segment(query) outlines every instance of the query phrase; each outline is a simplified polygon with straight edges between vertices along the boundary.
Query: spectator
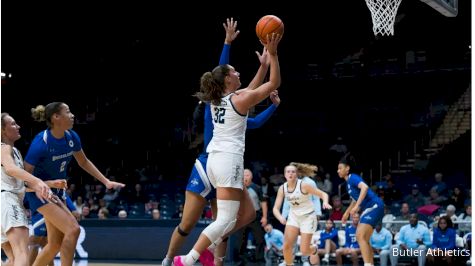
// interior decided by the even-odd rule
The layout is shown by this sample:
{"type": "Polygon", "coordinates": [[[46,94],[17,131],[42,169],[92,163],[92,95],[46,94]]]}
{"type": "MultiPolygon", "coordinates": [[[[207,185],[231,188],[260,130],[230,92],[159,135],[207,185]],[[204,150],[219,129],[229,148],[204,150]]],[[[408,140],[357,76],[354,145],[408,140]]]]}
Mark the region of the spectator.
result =
{"type": "Polygon", "coordinates": [[[457,221],[461,222],[465,222],[458,225],[458,229],[463,232],[470,232],[471,230],[471,220],[472,222],[471,215],[471,205],[467,205],[465,208],[465,212],[459,215],[457,219],[457,221]]]}
{"type": "Polygon", "coordinates": [[[141,184],[137,183],[134,188],[134,191],[129,193],[128,199],[128,203],[130,204],[137,203],[141,203],[145,204],[147,202],[147,198],[144,192],[143,192],[141,184]]]}
{"type": "Polygon", "coordinates": [[[385,228],[382,227],[382,223],[378,223],[376,226],[370,239],[370,244],[373,249],[374,254],[379,254],[380,258],[380,265],[382,266],[386,266],[388,262],[391,244],[392,244],[392,235],[390,231],[385,228]]]}
{"type": "Polygon", "coordinates": [[[122,220],[127,218],[127,212],[124,210],[120,210],[118,214],[118,218],[122,220]]]}
{"type": "Polygon", "coordinates": [[[82,209],[82,213],[81,211],[82,216],[81,219],[90,218],[97,218],[97,215],[93,213],[90,212],[90,207],[86,205],[84,205],[82,209]]]}
{"type": "Polygon", "coordinates": [[[356,238],[356,231],[358,224],[360,220],[360,214],[356,213],[352,215],[352,224],[348,226],[345,230],[345,246],[336,250],[336,259],[337,265],[342,265],[342,255],[351,255],[351,259],[354,266],[358,266],[358,257],[361,253],[359,245],[356,238]]]}
{"type": "Polygon", "coordinates": [[[386,226],[384,227],[393,233],[397,230],[395,230],[395,227],[392,222],[397,219],[396,218],[390,211],[390,210],[389,206],[385,205],[384,208],[384,213],[385,215],[383,216],[382,223],[386,226]]]}
{"type": "Polygon", "coordinates": [[[83,198],[80,196],[78,196],[74,202],[74,205],[79,214],[82,214],[82,209],[84,205],[83,198]]]}
{"type": "Polygon", "coordinates": [[[404,199],[405,202],[407,202],[412,210],[416,210],[420,207],[424,205],[425,205],[425,201],[424,196],[420,192],[419,187],[417,184],[413,184],[411,187],[411,194],[406,196],[404,199]]]}
{"type": "Polygon", "coordinates": [[[455,186],[453,190],[453,193],[449,200],[449,204],[450,204],[454,205],[457,210],[461,210],[464,209],[465,205],[466,196],[465,195],[463,188],[459,186],[455,186]]]}
{"type": "Polygon", "coordinates": [[[317,254],[310,256],[310,263],[313,265],[320,265],[320,260],[319,256],[324,255],[323,261],[328,263],[330,254],[331,253],[335,252],[338,245],[338,232],[334,224],[333,220],[328,219],[325,224],[325,229],[321,230],[319,243],[317,247],[317,254]]]}
{"type": "Polygon", "coordinates": [[[280,171],[278,167],[274,167],[274,174],[272,174],[269,178],[270,183],[276,187],[278,189],[285,181],[284,174],[283,176],[282,171],[280,171]]]}
{"type": "Polygon", "coordinates": [[[453,228],[452,221],[447,217],[444,216],[439,219],[437,228],[434,229],[433,242],[432,247],[427,253],[427,259],[431,262],[435,262],[437,257],[438,261],[442,262],[442,258],[446,258],[445,259],[448,265],[452,265],[452,256],[444,253],[445,250],[454,250],[456,247],[456,232],[453,228]]]}
{"type": "Polygon", "coordinates": [[[238,254],[242,254],[246,248],[247,241],[243,241],[246,236],[247,236],[249,231],[252,231],[256,243],[255,260],[264,262],[264,248],[265,244],[263,226],[267,224],[268,210],[267,202],[263,195],[261,188],[253,182],[253,173],[248,169],[244,169],[244,184],[247,189],[255,210],[256,212],[256,218],[252,222],[235,232],[235,236],[237,236],[237,240],[233,251],[236,256],[234,257],[238,257],[237,253],[238,254]]]}
{"type": "Polygon", "coordinates": [[[283,248],[284,237],[283,233],[279,230],[278,229],[274,229],[272,225],[270,224],[266,224],[268,225],[265,225],[264,229],[266,233],[264,237],[266,243],[265,254],[266,266],[268,266],[272,265],[273,259],[274,258],[280,256],[282,256],[283,248]]]}
{"type": "Polygon", "coordinates": [[[435,182],[430,190],[435,189],[439,195],[443,195],[446,194],[447,190],[447,186],[445,182],[443,182],[443,174],[439,172],[434,175],[435,182]]]}
{"type": "Polygon", "coordinates": [[[387,180],[387,188],[385,189],[384,198],[385,203],[389,204],[400,201],[402,197],[400,190],[396,188],[394,183],[392,179],[391,178],[387,180]]]}
{"type": "Polygon", "coordinates": [[[391,249],[390,256],[391,265],[396,266],[398,261],[399,257],[403,257],[407,256],[411,257],[416,256],[419,266],[425,266],[426,253],[427,249],[431,244],[430,234],[428,228],[418,223],[418,219],[417,214],[414,213],[410,215],[410,224],[406,225],[402,227],[399,233],[399,237],[396,242],[396,245],[393,245],[391,249]]]}
{"type": "Polygon", "coordinates": [[[116,199],[117,199],[120,190],[106,189],[105,195],[104,195],[103,199],[106,201],[107,205],[108,205],[116,199]]]}
{"type": "Polygon", "coordinates": [[[155,220],[159,220],[160,218],[160,213],[158,209],[153,209],[152,212],[152,219],[155,220]]]}
{"type": "Polygon", "coordinates": [[[331,204],[333,208],[330,212],[330,214],[329,219],[334,220],[341,220],[346,209],[342,204],[340,197],[337,195],[336,195],[332,197],[332,204],[331,204]]]}
{"type": "Polygon", "coordinates": [[[105,192],[104,194],[103,186],[100,184],[96,184],[95,187],[95,189],[91,196],[94,201],[97,202],[104,197],[105,192]]]}
{"type": "Polygon", "coordinates": [[[323,173],[319,172],[317,174],[317,185],[318,187],[329,195],[332,195],[333,185],[331,181],[331,175],[328,173],[325,174],[323,180],[323,173]]]}
{"type": "Polygon", "coordinates": [[[397,216],[397,220],[408,221],[410,220],[410,211],[409,204],[405,202],[401,204],[400,214],[401,215],[397,216]]]}
{"type": "Polygon", "coordinates": [[[103,220],[108,219],[109,215],[109,212],[107,208],[103,207],[104,208],[100,208],[98,214],[98,219],[99,219],[103,220]]]}
{"type": "Polygon", "coordinates": [[[448,205],[446,209],[446,213],[440,214],[440,217],[446,216],[451,219],[452,222],[456,222],[458,217],[455,214],[456,209],[454,205],[448,205]]]}
{"type": "Polygon", "coordinates": [[[429,194],[431,195],[426,199],[426,205],[433,205],[431,204],[438,205],[443,205],[446,203],[447,199],[445,196],[441,196],[437,190],[438,189],[434,187],[430,190],[429,194]]]}

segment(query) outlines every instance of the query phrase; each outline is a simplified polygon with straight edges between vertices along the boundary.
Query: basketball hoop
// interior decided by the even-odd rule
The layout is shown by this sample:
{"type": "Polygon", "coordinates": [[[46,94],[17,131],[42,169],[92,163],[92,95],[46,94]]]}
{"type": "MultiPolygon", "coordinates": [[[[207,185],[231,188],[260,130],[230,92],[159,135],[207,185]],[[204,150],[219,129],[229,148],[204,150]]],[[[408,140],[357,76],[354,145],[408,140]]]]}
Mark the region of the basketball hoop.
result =
{"type": "Polygon", "coordinates": [[[394,27],[395,19],[397,12],[399,6],[402,0],[365,0],[368,7],[371,12],[373,27],[373,31],[375,36],[380,34],[384,36],[394,35],[394,27]]]}

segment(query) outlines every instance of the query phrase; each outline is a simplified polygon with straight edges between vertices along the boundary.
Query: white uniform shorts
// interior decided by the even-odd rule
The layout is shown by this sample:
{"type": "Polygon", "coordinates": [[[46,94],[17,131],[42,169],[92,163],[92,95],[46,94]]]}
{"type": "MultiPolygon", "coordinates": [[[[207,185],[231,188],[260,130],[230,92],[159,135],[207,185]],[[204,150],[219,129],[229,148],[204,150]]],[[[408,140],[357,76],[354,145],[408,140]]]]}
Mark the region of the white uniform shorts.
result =
{"type": "Polygon", "coordinates": [[[308,214],[302,215],[296,215],[291,211],[290,210],[286,225],[290,225],[300,229],[300,233],[311,234],[312,234],[316,231],[318,222],[314,211],[308,214]]]}
{"type": "Polygon", "coordinates": [[[209,154],[207,165],[207,171],[209,179],[211,183],[215,188],[220,187],[226,187],[243,189],[243,170],[244,164],[242,155],[224,152],[213,152],[209,154]]]}
{"type": "Polygon", "coordinates": [[[9,242],[8,241],[6,233],[13,227],[24,227],[28,228],[28,222],[22,200],[19,195],[11,192],[6,191],[2,191],[1,193],[1,243],[9,242]]]}

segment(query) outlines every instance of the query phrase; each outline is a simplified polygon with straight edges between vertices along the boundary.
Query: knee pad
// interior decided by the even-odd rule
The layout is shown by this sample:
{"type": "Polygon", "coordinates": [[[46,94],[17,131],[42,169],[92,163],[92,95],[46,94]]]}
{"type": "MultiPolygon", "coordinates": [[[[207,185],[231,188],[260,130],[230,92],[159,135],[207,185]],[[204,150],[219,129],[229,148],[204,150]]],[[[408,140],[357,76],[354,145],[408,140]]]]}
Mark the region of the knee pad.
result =
{"type": "Polygon", "coordinates": [[[189,235],[189,233],[187,233],[181,229],[179,225],[177,227],[177,231],[181,236],[185,237],[189,235]]]}
{"type": "Polygon", "coordinates": [[[213,244],[218,238],[223,236],[227,233],[231,231],[234,227],[236,223],[237,219],[236,219],[240,204],[240,201],[224,200],[219,200],[218,198],[217,202],[218,212],[216,220],[203,230],[203,235],[204,233],[213,244]]]}

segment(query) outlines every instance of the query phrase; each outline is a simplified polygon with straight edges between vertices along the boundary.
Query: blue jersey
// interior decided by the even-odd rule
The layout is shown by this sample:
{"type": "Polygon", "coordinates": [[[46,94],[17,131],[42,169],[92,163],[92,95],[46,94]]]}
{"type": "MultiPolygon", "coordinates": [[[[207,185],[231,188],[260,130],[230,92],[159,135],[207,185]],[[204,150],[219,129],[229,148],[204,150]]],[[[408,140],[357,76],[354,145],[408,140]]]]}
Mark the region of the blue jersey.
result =
{"type": "Polygon", "coordinates": [[[455,249],[456,247],[456,231],[452,228],[448,228],[444,231],[440,230],[439,228],[435,228],[434,231],[432,248],[449,249],[455,249]]]}
{"type": "Polygon", "coordinates": [[[67,179],[67,167],[72,158],[74,152],[78,152],[82,149],[80,139],[76,132],[70,130],[66,131],[64,137],[59,140],[52,135],[50,130],[45,130],[36,135],[31,145],[25,158],[25,161],[35,167],[33,174],[34,175],[43,180],[67,179]]]}
{"type": "MultiPolygon", "coordinates": [[[[353,173],[349,175],[347,182],[347,187],[348,193],[353,200],[356,201],[358,200],[361,190],[357,187],[360,182],[364,182],[360,176],[353,173]]],[[[369,187],[366,196],[362,202],[360,207],[363,211],[366,209],[371,207],[376,204],[381,205],[381,200],[369,187]]]]}
{"type": "Polygon", "coordinates": [[[356,233],[357,227],[351,225],[345,229],[345,247],[348,248],[358,249],[359,247],[359,245],[356,238],[356,233]]]}
{"type": "Polygon", "coordinates": [[[320,238],[320,242],[318,246],[319,249],[321,249],[325,248],[325,242],[328,238],[329,239],[334,242],[337,247],[338,247],[338,233],[337,229],[333,228],[332,229],[329,233],[325,229],[321,231],[320,238]]]}

